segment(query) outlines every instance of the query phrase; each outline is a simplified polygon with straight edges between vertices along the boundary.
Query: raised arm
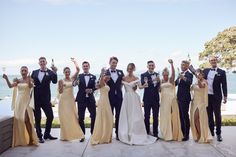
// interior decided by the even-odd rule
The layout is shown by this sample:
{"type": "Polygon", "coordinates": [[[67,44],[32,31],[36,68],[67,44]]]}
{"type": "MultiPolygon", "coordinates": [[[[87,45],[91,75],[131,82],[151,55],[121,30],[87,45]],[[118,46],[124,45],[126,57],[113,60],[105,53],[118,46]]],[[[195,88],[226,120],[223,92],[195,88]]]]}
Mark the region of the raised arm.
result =
{"type": "Polygon", "coordinates": [[[80,69],[77,61],[73,58],[71,58],[71,60],[74,64],[76,68],[76,72],[75,73],[72,77],[73,78],[71,78],[73,82],[77,77],[80,71],[80,69]]]}
{"type": "Polygon", "coordinates": [[[173,63],[173,61],[174,60],[170,59],[168,61],[171,65],[171,74],[170,81],[173,85],[175,82],[175,71],[173,63]]]}
{"type": "MultiPolygon", "coordinates": [[[[5,74],[3,74],[3,77],[6,81],[9,88],[15,87],[17,84],[18,83],[14,81],[13,83],[10,82],[8,76],[5,74]]],[[[15,78],[14,80],[16,80],[15,78]]]]}
{"type": "Polygon", "coordinates": [[[104,75],[106,71],[103,67],[103,69],[101,71],[99,83],[99,86],[100,88],[105,86],[104,77],[104,75]]]}

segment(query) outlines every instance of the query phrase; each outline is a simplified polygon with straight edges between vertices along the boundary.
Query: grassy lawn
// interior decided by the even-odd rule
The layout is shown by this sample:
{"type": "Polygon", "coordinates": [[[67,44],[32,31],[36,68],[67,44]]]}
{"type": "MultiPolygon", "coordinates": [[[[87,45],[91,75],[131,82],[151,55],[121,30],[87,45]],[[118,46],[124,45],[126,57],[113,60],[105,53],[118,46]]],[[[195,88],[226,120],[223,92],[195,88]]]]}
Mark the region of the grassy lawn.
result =
{"type": "MultiPolygon", "coordinates": [[[[236,117],[234,116],[230,117],[223,117],[222,120],[222,125],[225,126],[236,126],[236,117]]],[[[52,128],[60,128],[60,123],[58,118],[54,118],[52,126],[52,128]]],[[[90,128],[90,119],[91,118],[87,117],[85,119],[85,126],[86,128],[90,128]]],[[[42,122],[42,127],[45,127],[45,119],[43,119],[42,122]]],[[[151,118],[151,122],[152,124],[152,120],[151,118]]]]}

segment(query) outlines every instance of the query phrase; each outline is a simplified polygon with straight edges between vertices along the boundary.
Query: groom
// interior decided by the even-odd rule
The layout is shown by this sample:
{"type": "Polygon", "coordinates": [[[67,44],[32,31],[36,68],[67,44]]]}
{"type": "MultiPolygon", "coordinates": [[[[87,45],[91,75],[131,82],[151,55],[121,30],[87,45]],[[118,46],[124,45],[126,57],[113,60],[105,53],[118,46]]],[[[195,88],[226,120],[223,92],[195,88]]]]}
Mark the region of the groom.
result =
{"type": "MultiPolygon", "coordinates": [[[[90,113],[91,123],[91,131],[90,129],[91,135],[93,132],[96,115],[96,103],[94,95],[94,91],[96,90],[95,85],[96,87],[96,76],[92,74],[89,72],[90,68],[90,63],[86,61],[85,60],[82,64],[83,73],[81,74],[79,74],[79,76],[77,79],[78,82],[79,80],[78,87],[79,90],[76,97],[76,100],[78,107],[79,123],[81,128],[85,135],[85,125],[84,123],[85,115],[86,107],[90,113]]],[[[85,139],[81,139],[81,142],[85,141],[83,140],[85,139]]]]}
{"type": "Polygon", "coordinates": [[[44,143],[44,140],[45,139],[54,140],[58,138],[51,136],[50,131],[51,133],[51,127],[54,116],[53,117],[53,112],[51,102],[50,84],[52,81],[55,85],[57,82],[57,69],[55,66],[51,66],[52,70],[51,70],[46,67],[47,63],[47,61],[45,57],[40,57],[39,60],[40,69],[36,70],[33,71],[31,76],[34,81],[34,85],[35,85],[34,89],[35,107],[34,113],[35,119],[35,124],[37,135],[39,139],[39,143],[44,143]],[[47,118],[46,122],[46,126],[44,134],[44,138],[43,140],[43,137],[41,127],[41,108],[42,108],[47,118]]]}
{"type": "Polygon", "coordinates": [[[141,75],[141,84],[145,86],[143,98],[144,106],[144,120],[146,128],[147,134],[150,134],[150,114],[152,108],[153,116],[153,136],[158,138],[158,124],[159,106],[159,93],[160,83],[159,74],[154,71],[155,67],[155,65],[154,61],[148,61],[147,64],[148,71],[142,74],[141,75]]]}
{"type": "Polygon", "coordinates": [[[175,84],[177,87],[178,85],[177,96],[178,103],[180,114],[181,126],[182,132],[184,136],[183,141],[188,141],[189,139],[190,122],[189,115],[189,106],[191,99],[190,88],[192,84],[193,79],[193,75],[188,71],[190,62],[184,60],[181,64],[181,69],[182,71],[178,78],[176,79],[175,84]]]}
{"type": "Polygon", "coordinates": [[[118,134],[118,130],[119,118],[121,107],[123,99],[122,90],[122,79],[124,75],[122,70],[120,70],[116,69],[118,61],[118,58],[116,57],[111,57],[109,62],[110,66],[106,73],[110,75],[111,77],[111,78],[107,83],[107,84],[110,88],[109,95],[109,99],[111,107],[113,113],[114,115],[114,108],[115,110],[115,125],[116,129],[115,131],[116,135],[116,139],[119,140],[118,134]]]}
{"type": "Polygon", "coordinates": [[[221,132],[221,110],[222,94],[223,96],[223,103],[226,103],[227,101],[227,82],[226,75],[225,71],[217,67],[217,59],[215,56],[211,56],[209,59],[210,65],[211,63],[211,68],[208,68],[204,69],[204,76],[208,83],[208,105],[207,109],[208,115],[209,126],[212,136],[214,136],[214,122],[213,113],[215,116],[217,140],[217,141],[221,142],[222,141],[221,132]]]}

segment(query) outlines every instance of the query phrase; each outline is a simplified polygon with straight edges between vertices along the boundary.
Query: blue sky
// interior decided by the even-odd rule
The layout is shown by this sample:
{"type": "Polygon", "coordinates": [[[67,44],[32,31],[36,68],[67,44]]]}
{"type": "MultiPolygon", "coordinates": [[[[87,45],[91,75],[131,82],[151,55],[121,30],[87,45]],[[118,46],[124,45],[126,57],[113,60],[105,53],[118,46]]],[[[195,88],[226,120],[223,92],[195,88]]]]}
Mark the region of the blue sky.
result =
{"type": "Polygon", "coordinates": [[[18,73],[20,65],[28,65],[31,70],[38,67],[38,58],[45,55],[49,61],[53,58],[61,73],[63,66],[71,66],[70,57],[75,57],[81,62],[85,60],[91,61],[91,72],[98,73],[100,68],[108,65],[109,56],[116,56],[120,59],[119,68],[125,70],[127,64],[130,62],[136,63],[137,71],[142,71],[146,70],[146,61],[151,59],[155,61],[157,65],[157,70],[161,70],[168,65],[167,58],[173,58],[177,67],[181,60],[186,59],[189,52],[195,66],[199,64],[197,60],[198,53],[204,49],[204,43],[217,35],[217,33],[229,27],[236,25],[236,0],[0,0],[0,67],[6,67],[8,73],[12,74],[18,73]]]}

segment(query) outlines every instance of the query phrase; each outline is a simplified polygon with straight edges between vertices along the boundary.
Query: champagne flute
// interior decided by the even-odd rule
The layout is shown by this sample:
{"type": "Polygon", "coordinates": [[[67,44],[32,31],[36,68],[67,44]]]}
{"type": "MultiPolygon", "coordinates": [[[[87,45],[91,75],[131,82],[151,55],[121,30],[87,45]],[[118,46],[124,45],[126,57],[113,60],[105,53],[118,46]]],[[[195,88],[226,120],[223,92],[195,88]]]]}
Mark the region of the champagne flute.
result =
{"type": "Polygon", "coordinates": [[[146,83],[148,88],[148,78],[146,77],[144,77],[144,78],[145,85],[146,83]]]}
{"type": "Polygon", "coordinates": [[[51,67],[54,67],[55,66],[54,62],[54,58],[53,60],[52,58],[51,67]]]}
{"type": "Polygon", "coordinates": [[[4,66],[3,65],[2,70],[2,71],[4,75],[6,71],[6,67],[4,66]]]}
{"type": "Polygon", "coordinates": [[[156,74],[156,79],[158,84],[160,81],[160,75],[158,74],[156,74]]]}

